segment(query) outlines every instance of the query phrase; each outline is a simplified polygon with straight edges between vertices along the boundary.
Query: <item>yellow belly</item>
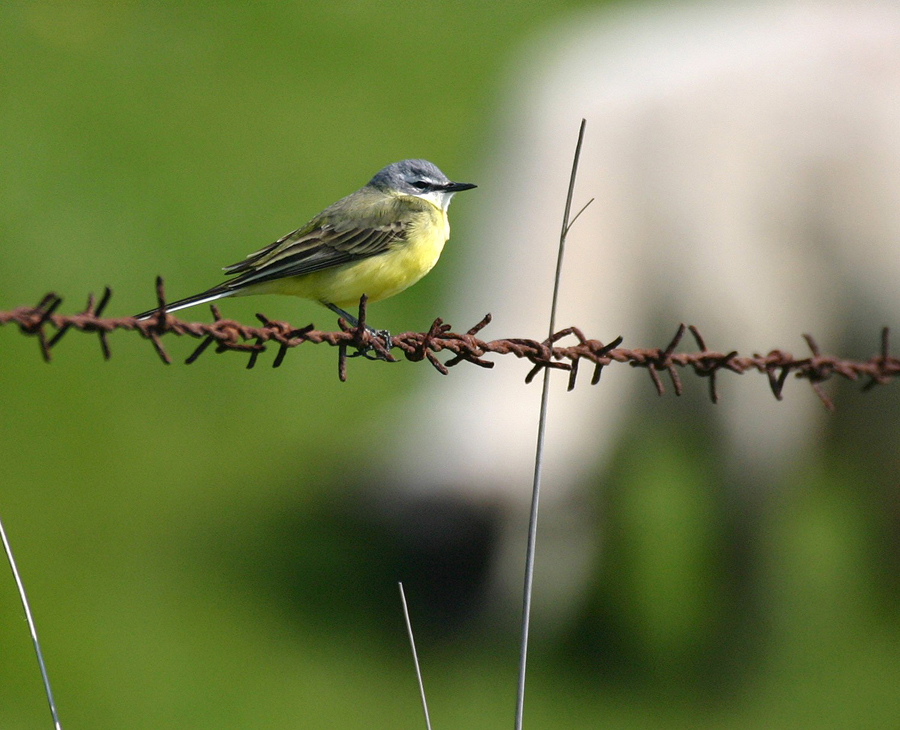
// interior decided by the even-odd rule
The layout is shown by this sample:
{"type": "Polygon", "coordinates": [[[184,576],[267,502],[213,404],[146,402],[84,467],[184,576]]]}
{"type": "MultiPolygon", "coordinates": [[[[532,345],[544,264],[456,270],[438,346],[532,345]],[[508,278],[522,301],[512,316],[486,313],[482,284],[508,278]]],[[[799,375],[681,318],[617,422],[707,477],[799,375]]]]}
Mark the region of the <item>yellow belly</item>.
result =
{"type": "Polygon", "coordinates": [[[434,267],[449,236],[449,223],[445,211],[436,208],[420,213],[410,227],[406,240],[398,243],[386,252],[358,261],[295,277],[289,277],[249,287],[242,294],[271,293],[286,294],[333,304],[343,308],[350,308],[358,304],[361,296],[365,293],[370,301],[376,301],[394,296],[417,282],[434,267]]]}

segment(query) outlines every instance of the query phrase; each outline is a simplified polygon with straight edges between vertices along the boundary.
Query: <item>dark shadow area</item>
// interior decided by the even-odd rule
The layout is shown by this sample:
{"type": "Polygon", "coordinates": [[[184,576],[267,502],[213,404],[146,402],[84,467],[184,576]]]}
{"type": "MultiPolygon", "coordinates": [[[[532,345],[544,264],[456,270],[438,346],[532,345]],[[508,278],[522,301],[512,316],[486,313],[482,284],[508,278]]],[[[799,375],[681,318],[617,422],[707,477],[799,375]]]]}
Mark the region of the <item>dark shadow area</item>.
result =
{"type": "Polygon", "coordinates": [[[229,545],[208,546],[220,554],[208,556],[233,579],[245,584],[281,610],[331,630],[349,626],[387,635],[394,643],[402,616],[397,583],[403,581],[417,637],[426,642],[456,639],[482,607],[487,567],[491,558],[496,522],[494,513],[454,499],[375,500],[356,490],[335,489],[333,500],[276,506],[271,513],[233,530],[218,533],[229,538],[229,545]]]}

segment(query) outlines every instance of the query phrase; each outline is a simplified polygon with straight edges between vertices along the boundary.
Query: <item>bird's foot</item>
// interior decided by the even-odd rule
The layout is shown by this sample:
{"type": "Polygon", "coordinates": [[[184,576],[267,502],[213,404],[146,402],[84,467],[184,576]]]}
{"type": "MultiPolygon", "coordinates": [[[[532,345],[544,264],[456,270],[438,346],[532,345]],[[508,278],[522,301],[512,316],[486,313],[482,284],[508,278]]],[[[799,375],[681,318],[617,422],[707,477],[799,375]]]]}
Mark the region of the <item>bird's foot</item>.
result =
{"type": "Polygon", "coordinates": [[[399,362],[389,354],[393,346],[392,338],[388,330],[376,330],[365,323],[365,305],[367,300],[364,294],[360,301],[359,318],[355,317],[336,305],[326,302],[322,302],[325,306],[338,315],[355,328],[364,327],[374,340],[380,340],[379,345],[370,344],[357,348],[357,352],[349,357],[364,357],[371,360],[380,360],[388,362],[399,362]]]}
{"type": "Polygon", "coordinates": [[[389,330],[376,330],[370,327],[366,326],[366,330],[375,338],[380,341],[380,347],[370,343],[364,347],[358,348],[356,353],[349,357],[362,357],[372,360],[380,360],[388,362],[399,362],[389,354],[393,346],[393,341],[389,330]]]}

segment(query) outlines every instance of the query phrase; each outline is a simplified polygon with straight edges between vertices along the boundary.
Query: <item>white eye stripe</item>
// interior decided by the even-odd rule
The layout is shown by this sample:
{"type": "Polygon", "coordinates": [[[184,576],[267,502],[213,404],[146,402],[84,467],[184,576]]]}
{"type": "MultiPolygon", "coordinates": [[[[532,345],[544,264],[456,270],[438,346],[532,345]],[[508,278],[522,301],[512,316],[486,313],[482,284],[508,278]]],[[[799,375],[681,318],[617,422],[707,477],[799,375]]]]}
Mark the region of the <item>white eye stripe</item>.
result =
{"type": "Polygon", "coordinates": [[[433,190],[428,192],[416,193],[413,196],[426,200],[446,212],[452,198],[455,193],[442,190],[433,190]]]}

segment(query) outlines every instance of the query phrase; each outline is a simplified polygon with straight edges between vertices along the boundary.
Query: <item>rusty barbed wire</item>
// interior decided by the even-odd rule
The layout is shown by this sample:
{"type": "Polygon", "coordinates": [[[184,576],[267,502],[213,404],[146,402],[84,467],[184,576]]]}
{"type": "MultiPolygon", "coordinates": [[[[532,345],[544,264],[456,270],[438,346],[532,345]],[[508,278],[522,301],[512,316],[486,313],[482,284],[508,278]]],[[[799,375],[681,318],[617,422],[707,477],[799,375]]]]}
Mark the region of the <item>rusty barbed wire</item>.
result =
{"type": "Polygon", "coordinates": [[[484,356],[512,354],[533,364],[525,380],[529,383],[544,367],[569,371],[568,390],[575,388],[580,362],[587,360],[593,367],[590,384],[598,384],[604,368],[615,362],[646,369],[659,395],[666,393],[660,373],[667,373],[677,396],[683,391],[679,370],[690,369],[697,375],[708,379],[710,400],[718,402],[716,374],[723,369],[739,375],[753,370],[766,375],[773,395],[781,401],[783,387],[789,376],[807,380],[827,409],[835,407],[821,386],[836,376],[852,381],[866,380],[863,390],[886,384],[900,373],[900,359],[891,355],[888,327],[881,330],[880,351],[865,361],[850,360],[822,354],[812,335],[803,334],[811,354],[800,359],[778,348],[763,355],[741,356],[736,350],[725,353],[709,350],[696,327],[681,325],[665,348],[620,348],[622,336],[608,343],[586,337],[577,327],[566,327],[543,342],[522,337],[484,341],[475,336],[491,321],[490,313],[463,334],[456,333],[438,317],[427,332],[407,332],[391,336],[390,352],[383,338],[366,327],[366,300],[361,299],[357,326],[351,326],[339,318],[340,331],[319,331],[311,324],[300,328],[256,314],[262,326],[249,326],[222,317],[217,307],[212,305],[213,323],[189,322],[164,313],[166,299],[162,277],[155,282],[159,313],[143,321],[132,317],[106,318],[102,316],[113,292],[107,287],[98,302],[91,294],[84,310],[75,314],[56,314],[63,298],[51,292],[36,305],[0,312],[0,325],[17,324],[22,334],[37,337],[44,360],[50,362],[52,350],[70,330],[97,334],[105,360],[111,357],[108,334],[117,330],[135,331],[150,341],[164,364],[173,362],[160,340],[163,335],[186,336],[202,340],[185,362],[191,364],[213,344],[216,352],[234,351],[249,353],[248,368],[253,368],[269,342],[279,345],[272,367],[280,367],[288,351],[305,343],[326,344],[338,348],[338,372],[341,382],[347,379],[347,359],[358,356],[397,362],[391,351],[399,350],[407,360],[415,362],[426,359],[442,374],[463,361],[489,369],[495,365],[484,356]],[[700,351],[689,353],[675,353],[686,331],[690,331],[700,351]],[[445,350],[453,355],[443,363],[436,356],[445,350]],[[578,342],[564,346],[557,343],[569,336],[578,342]]]}

